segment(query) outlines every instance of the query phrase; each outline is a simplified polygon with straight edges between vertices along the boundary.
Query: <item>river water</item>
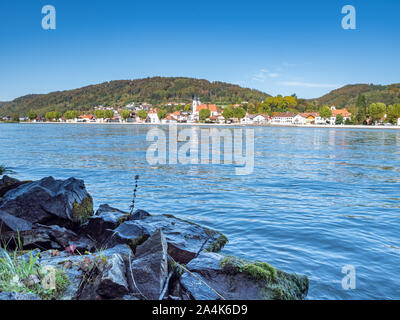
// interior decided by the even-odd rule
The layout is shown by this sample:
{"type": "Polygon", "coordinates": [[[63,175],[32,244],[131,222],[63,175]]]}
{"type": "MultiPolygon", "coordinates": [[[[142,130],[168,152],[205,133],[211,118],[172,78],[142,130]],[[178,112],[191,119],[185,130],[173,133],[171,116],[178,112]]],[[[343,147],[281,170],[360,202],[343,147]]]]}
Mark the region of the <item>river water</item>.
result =
{"type": "Polygon", "coordinates": [[[0,128],[0,163],[12,167],[18,179],[38,179],[51,175],[60,179],[72,177],[83,179],[97,206],[104,202],[122,209],[129,209],[136,174],[140,175],[136,206],[155,214],[172,214],[218,230],[227,235],[230,241],[223,252],[240,256],[250,260],[261,260],[286,271],[306,274],[310,279],[309,299],[400,299],[400,293],[400,139],[400,131],[392,130],[254,127],[255,164],[253,174],[236,176],[234,165],[177,164],[151,165],[146,161],[146,153],[151,143],[145,140],[150,126],[130,125],[90,125],[2,124],[0,128]],[[342,268],[347,265],[355,267],[355,289],[344,290],[342,286],[342,268]]]}

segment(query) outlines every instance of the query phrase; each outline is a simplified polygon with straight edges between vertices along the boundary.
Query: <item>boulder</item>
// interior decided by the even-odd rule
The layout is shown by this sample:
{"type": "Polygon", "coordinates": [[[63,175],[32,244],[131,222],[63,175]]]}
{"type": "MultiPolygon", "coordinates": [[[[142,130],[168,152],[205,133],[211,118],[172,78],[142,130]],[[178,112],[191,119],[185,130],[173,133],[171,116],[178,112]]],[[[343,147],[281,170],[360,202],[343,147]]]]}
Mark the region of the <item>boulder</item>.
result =
{"type": "Polygon", "coordinates": [[[1,198],[9,191],[23,184],[30,182],[31,181],[19,181],[18,179],[12,178],[6,175],[4,175],[0,180],[0,200],[1,202],[1,198]]]}
{"type": "Polygon", "coordinates": [[[87,221],[93,214],[93,201],[86,189],[83,181],[72,178],[64,181],[48,177],[39,181],[29,182],[21,185],[8,191],[4,196],[0,205],[0,210],[5,212],[15,217],[23,219],[31,223],[52,224],[64,224],[68,223],[81,224],[87,221]]]}
{"type": "Polygon", "coordinates": [[[141,220],[151,216],[147,211],[143,210],[140,210],[140,209],[135,212],[134,212],[132,216],[130,216],[130,220],[141,220]]]}
{"type": "Polygon", "coordinates": [[[124,260],[120,254],[113,254],[108,260],[100,276],[100,280],[96,291],[99,295],[108,299],[114,299],[122,297],[129,293],[128,283],[126,277],[126,268],[124,260]]]}
{"type": "Polygon", "coordinates": [[[81,227],[80,232],[82,234],[88,234],[102,244],[113,234],[112,230],[118,227],[122,222],[126,221],[129,217],[129,213],[120,210],[112,207],[106,204],[102,204],[99,208],[95,214],[90,218],[86,224],[81,227]]]}
{"type": "Polygon", "coordinates": [[[16,217],[4,211],[0,210],[0,232],[9,231],[25,231],[30,230],[33,228],[33,224],[30,222],[21,218],[16,217]]]}
{"type": "Polygon", "coordinates": [[[131,262],[128,277],[130,287],[130,291],[136,297],[147,300],[158,300],[164,288],[168,276],[167,243],[163,233],[161,229],[157,229],[148,240],[141,245],[137,247],[136,256],[131,262]]]}
{"type": "Polygon", "coordinates": [[[232,300],[297,300],[302,299],[307,295],[309,283],[306,276],[285,273],[272,267],[268,263],[254,262],[250,262],[234,257],[227,257],[216,253],[204,252],[188,264],[187,268],[190,272],[185,272],[180,279],[180,283],[185,294],[188,294],[192,299],[209,300],[223,299],[232,300]]]}
{"type": "Polygon", "coordinates": [[[29,293],[8,292],[7,292],[0,292],[0,300],[3,301],[9,301],[22,300],[26,301],[31,300],[41,300],[37,295],[29,293]]]}
{"type": "Polygon", "coordinates": [[[168,252],[174,260],[180,263],[186,264],[196,257],[201,251],[219,252],[228,241],[226,237],[221,233],[175,217],[170,215],[165,215],[151,216],[143,215],[140,220],[132,220],[122,223],[115,231],[115,237],[121,241],[137,243],[148,235],[153,233],[159,228],[161,228],[168,244],[168,252]]]}
{"type": "Polygon", "coordinates": [[[112,231],[108,230],[109,233],[112,233],[106,246],[112,246],[118,243],[126,243],[135,251],[137,246],[147,240],[150,236],[150,234],[146,228],[136,221],[127,221],[122,223],[119,227],[112,231]]]}
{"type": "Polygon", "coordinates": [[[60,251],[56,256],[53,249],[48,251],[42,252],[38,259],[38,263],[43,266],[48,266],[53,267],[56,269],[64,270],[69,279],[70,282],[68,286],[62,294],[59,300],[71,300],[76,299],[80,290],[82,286],[81,284],[84,276],[84,271],[82,267],[84,263],[85,256],[76,255],[72,255],[64,251],[60,251]]]}
{"type": "MultiPolygon", "coordinates": [[[[96,244],[91,240],[83,236],[79,236],[72,231],[57,225],[53,225],[49,226],[37,224],[33,229],[21,231],[9,231],[0,233],[0,241],[7,243],[9,248],[12,249],[19,248],[21,244],[24,249],[29,250],[39,248],[43,250],[48,250],[52,249],[63,250],[70,245],[75,245],[78,251],[82,252],[94,250],[96,244]]],[[[21,222],[20,226],[24,225],[21,222]]]]}

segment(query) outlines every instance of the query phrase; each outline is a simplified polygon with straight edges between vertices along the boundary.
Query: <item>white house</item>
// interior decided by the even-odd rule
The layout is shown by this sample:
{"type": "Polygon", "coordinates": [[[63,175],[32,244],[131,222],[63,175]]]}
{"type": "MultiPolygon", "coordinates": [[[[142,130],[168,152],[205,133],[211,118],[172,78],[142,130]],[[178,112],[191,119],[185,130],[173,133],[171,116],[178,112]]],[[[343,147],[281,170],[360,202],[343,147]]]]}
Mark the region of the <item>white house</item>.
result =
{"type": "Polygon", "coordinates": [[[245,117],[240,120],[240,123],[243,124],[254,124],[254,119],[256,116],[254,115],[246,114],[245,117]]]}
{"type": "Polygon", "coordinates": [[[301,114],[297,114],[293,119],[293,124],[299,125],[303,125],[306,124],[307,120],[306,117],[305,117],[301,114]]]}
{"type": "Polygon", "coordinates": [[[283,113],[279,113],[274,117],[273,117],[271,122],[272,124],[281,125],[291,125],[293,124],[293,120],[295,116],[295,114],[290,112],[285,112],[283,113]]]}
{"type": "Polygon", "coordinates": [[[256,115],[253,120],[254,122],[255,123],[260,124],[264,124],[268,123],[268,117],[267,115],[259,114],[260,115],[256,115]]]}
{"type": "Polygon", "coordinates": [[[154,124],[159,124],[160,122],[160,120],[158,116],[158,112],[155,110],[151,110],[148,114],[147,122],[154,124]]]}
{"type": "Polygon", "coordinates": [[[400,126],[400,118],[398,118],[397,121],[397,125],[400,126]]]}

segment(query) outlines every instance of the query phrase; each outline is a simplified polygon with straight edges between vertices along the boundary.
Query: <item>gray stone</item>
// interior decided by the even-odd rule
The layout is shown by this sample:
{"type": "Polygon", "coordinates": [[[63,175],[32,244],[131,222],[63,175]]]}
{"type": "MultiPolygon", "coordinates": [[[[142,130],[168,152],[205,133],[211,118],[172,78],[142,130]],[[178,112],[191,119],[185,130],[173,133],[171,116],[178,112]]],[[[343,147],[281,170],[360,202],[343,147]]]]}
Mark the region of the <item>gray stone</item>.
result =
{"type": "Polygon", "coordinates": [[[175,217],[170,215],[146,216],[142,220],[128,221],[115,230],[123,229],[127,235],[131,228],[131,234],[127,237],[133,237],[137,235],[148,234],[154,233],[159,228],[161,228],[166,238],[168,245],[168,252],[174,260],[180,263],[186,264],[198,255],[201,251],[211,251],[216,252],[220,251],[227,242],[227,238],[221,233],[198,225],[175,217]]]}
{"type": "Polygon", "coordinates": [[[137,296],[147,300],[158,300],[163,290],[168,274],[167,249],[167,243],[162,231],[158,228],[154,233],[144,244],[138,246],[137,251],[138,256],[131,262],[130,270],[130,274],[128,274],[128,279],[132,293],[137,296]]]}
{"type": "Polygon", "coordinates": [[[89,256],[71,255],[64,251],[59,252],[59,256],[53,256],[53,250],[41,252],[41,256],[37,261],[43,266],[51,266],[57,269],[64,270],[69,279],[70,283],[59,299],[60,300],[73,300],[77,298],[78,293],[82,287],[81,283],[84,275],[84,273],[81,267],[84,259],[89,256]]]}
{"type": "Polygon", "coordinates": [[[107,235],[111,234],[106,232],[108,229],[112,230],[118,227],[123,221],[128,219],[128,213],[112,207],[106,204],[102,204],[99,208],[94,216],[90,218],[87,224],[84,228],[84,232],[85,232],[96,238],[100,242],[104,240],[107,235]]]}
{"type": "Polygon", "coordinates": [[[113,231],[111,236],[113,241],[117,243],[128,243],[132,244],[133,242],[138,243],[142,242],[150,237],[150,234],[147,229],[143,226],[137,221],[126,221],[113,231]]]}
{"type": "Polygon", "coordinates": [[[55,249],[59,250],[63,250],[70,245],[75,245],[79,251],[92,251],[95,244],[91,240],[81,236],[79,236],[72,231],[57,225],[46,226],[38,224],[31,230],[15,232],[16,231],[2,232],[0,235],[0,240],[8,244],[9,248],[18,248],[20,241],[23,246],[23,248],[28,250],[38,248],[45,250],[55,249]]]}
{"type": "Polygon", "coordinates": [[[33,228],[33,224],[28,221],[25,220],[14,216],[4,211],[0,210],[0,231],[25,231],[30,230],[33,228]]]}
{"type": "Polygon", "coordinates": [[[28,181],[19,181],[18,179],[12,178],[6,175],[4,175],[0,180],[0,198],[4,196],[7,192],[21,185],[30,182],[28,181]]]}
{"type": "Polygon", "coordinates": [[[37,295],[28,293],[7,292],[6,292],[0,292],[0,300],[3,301],[9,301],[22,300],[26,301],[31,300],[41,300],[37,295]]]}
{"type": "Polygon", "coordinates": [[[130,220],[141,220],[151,216],[147,211],[143,210],[139,210],[141,209],[138,210],[134,213],[133,214],[130,218],[130,220]]]}
{"type": "Polygon", "coordinates": [[[72,178],[64,181],[49,177],[41,180],[23,184],[7,192],[2,199],[0,206],[1,210],[15,217],[23,219],[32,223],[50,224],[48,222],[52,220],[62,221],[76,223],[84,223],[89,217],[93,215],[93,200],[86,190],[85,186],[83,181],[72,178]]]}
{"type": "Polygon", "coordinates": [[[221,299],[221,295],[224,299],[231,300],[297,300],[302,299],[307,295],[308,289],[308,278],[305,276],[289,274],[265,264],[248,262],[238,258],[232,257],[226,257],[217,253],[204,252],[188,264],[187,268],[190,272],[185,272],[182,276],[180,282],[185,292],[194,299],[206,300],[221,299]],[[267,266],[265,270],[270,271],[271,276],[266,277],[261,274],[263,266],[267,266]]]}
{"type": "Polygon", "coordinates": [[[109,299],[117,298],[121,297],[125,295],[129,292],[128,285],[126,277],[126,268],[125,263],[121,255],[117,254],[113,254],[107,261],[106,265],[103,270],[101,275],[100,282],[96,290],[98,294],[109,299]]]}

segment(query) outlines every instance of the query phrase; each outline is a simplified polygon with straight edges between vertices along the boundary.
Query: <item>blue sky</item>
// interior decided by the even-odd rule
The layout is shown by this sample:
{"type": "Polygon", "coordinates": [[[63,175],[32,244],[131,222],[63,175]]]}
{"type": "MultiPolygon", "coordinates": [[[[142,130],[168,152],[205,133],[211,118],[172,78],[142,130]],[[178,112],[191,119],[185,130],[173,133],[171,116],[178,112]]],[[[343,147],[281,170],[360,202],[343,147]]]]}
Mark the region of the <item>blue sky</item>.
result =
{"type": "Polygon", "coordinates": [[[26,94],[70,89],[111,80],[140,78],[158,75],[163,76],[184,76],[224,81],[262,90],[271,94],[296,94],[301,97],[310,98],[319,96],[348,83],[367,83],[386,84],[399,82],[400,68],[399,56],[400,50],[400,0],[369,1],[365,0],[309,0],[305,1],[267,0],[228,1],[224,0],[181,1],[91,0],[0,0],[0,101],[7,101],[26,94]],[[41,28],[42,7],[48,4],[54,5],[57,11],[57,30],[46,31],[41,28]],[[357,10],[357,30],[344,30],[341,26],[342,6],[352,4],[357,10]]]}

